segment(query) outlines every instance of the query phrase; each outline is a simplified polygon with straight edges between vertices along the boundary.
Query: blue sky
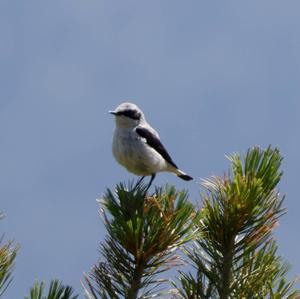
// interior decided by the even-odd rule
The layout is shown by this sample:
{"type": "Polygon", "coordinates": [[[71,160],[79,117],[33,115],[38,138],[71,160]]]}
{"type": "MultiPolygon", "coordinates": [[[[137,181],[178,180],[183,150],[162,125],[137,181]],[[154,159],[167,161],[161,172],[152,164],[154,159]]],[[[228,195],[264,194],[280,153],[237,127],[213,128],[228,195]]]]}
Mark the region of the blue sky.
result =
{"type": "Polygon", "coordinates": [[[20,1],[2,0],[0,4],[0,138],[1,144],[0,167],[0,210],[5,212],[6,218],[1,221],[1,232],[5,232],[7,238],[16,240],[21,247],[16,263],[13,282],[4,298],[23,298],[35,279],[50,281],[53,277],[62,279],[64,283],[73,285],[78,293],[83,293],[79,281],[98,259],[98,247],[105,234],[99,215],[96,200],[106,189],[121,181],[127,181],[134,177],[114,162],[111,152],[111,140],[114,123],[107,111],[115,107],[124,100],[131,100],[143,109],[147,118],[157,130],[176,163],[196,179],[192,182],[184,182],[170,174],[159,174],[155,184],[171,183],[180,188],[188,188],[192,199],[199,198],[199,180],[215,174],[222,175],[229,165],[223,155],[235,152],[244,152],[253,145],[265,146],[272,144],[279,147],[284,157],[283,166],[284,175],[279,190],[286,195],[285,205],[289,211],[282,219],[276,233],[282,256],[293,265],[291,274],[300,275],[299,244],[299,195],[297,191],[299,171],[300,53],[300,1],[257,0],[251,1],[186,1],[170,0],[138,1],[62,0],[42,1],[34,0],[20,1]]]}

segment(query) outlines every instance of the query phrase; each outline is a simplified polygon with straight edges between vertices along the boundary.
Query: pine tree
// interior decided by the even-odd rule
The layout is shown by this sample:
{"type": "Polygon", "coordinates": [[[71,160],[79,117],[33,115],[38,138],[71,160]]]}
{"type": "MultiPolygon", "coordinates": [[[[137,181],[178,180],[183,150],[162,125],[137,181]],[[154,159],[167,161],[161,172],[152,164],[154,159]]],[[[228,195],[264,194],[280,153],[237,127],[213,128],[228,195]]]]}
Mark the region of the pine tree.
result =
{"type": "Polygon", "coordinates": [[[277,242],[272,236],[272,232],[278,223],[278,219],[287,211],[282,207],[283,200],[276,188],[282,175],[280,168],[282,158],[278,150],[268,147],[265,151],[255,147],[247,152],[246,156],[243,161],[240,156],[236,154],[229,157],[232,164],[231,174],[221,177],[215,177],[202,183],[206,192],[202,196],[203,205],[201,212],[201,219],[197,225],[201,233],[200,237],[194,241],[194,246],[185,248],[184,252],[188,257],[195,270],[195,273],[180,273],[180,285],[176,287],[178,291],[178,298],[218,298],[222,299],[233,298],[268,298],[272,299],[287,298],[291,299],[299,296],[299,291],[292,291],[294,281],[288,282],[286,277],[289,267],[277,253],[277,242]]]}
{"type": "Polygon", "coordinates": [[[187,257],[194,270],[189,272],[180,271],[178,279],[173,281],[173,289],[168,290],[168,297],[180,298],[223,299],[265,298],[276,299],[284,298],[296,299],[300,292],[292,290],[294,281],[289,282],[286,277],[289,267],[277,253],[277,244],[272,233],[280,218],[286,211],[282,206],[284,198],[280,196],[276,188],[282,175],[280,168],[282,158],[278,150],[269,147],[265,150],[255,147],[248,151],[244,159],[236,154],[229,157],[232,165],[230,173],[222,177],[214,177],[202,183],[204,190],[201,196],[202,206],[199,210],[195,209],[189,201],[186,191],[177,192],[174,187],[167,186],[156,190],[154,195],[148,195],[143,185],[118,185],[114,193],[109,189],[103,197],[101,211],[108,234],[105,241],[100,248],[102,259],[86,277],[86,297],[90,299],[105,298],[122,298],[131,299],[164,296],[166,292],[158,289],[161,283],[168,280],[164,275],[164,271],[179,264],[181,260],[178,249],[187,257]]]}
{"type": "Polygon", "coordinates": [[[199,220],[199,213],[196,213],[191,203],[188,202],[186,191],[176,192],[174,187],[167,186],[163,189],[157,189],[153,196],[146,195],[146,189],[144,185],[131,186],[127,187],[122,184],[116,187],[116,192],[107,191],[102,201],[102,206],[110,213],[109,217],[103,208],[101,211],[108,234],[105,241],[101,246],[100,251],[105,260],[96,265],[86,280],[89,290],[85,289],[88,298],[124,298],[133,299],[143,297],[158,296],[163,294],[157,289],[166,279],[158,279],[157,275],[180,263],[180,259],[175,250],[194,238],[198,231],[196,224],[199,220]]]}
{"type": "MultiPolygon", "coordinates": [[[[131,299],[157,297],[164,298],[190,299],[296,299],[300,297],[300,290],[294,290],[294,280],[289,281],[287,277],[289,266],[277,253],[278,243],[272,235],[280,217],[287,212],[283,206],[284,196],[279,195],[277,187],[282,175],[280,168],[282,159],[278,149],[270,147],[264,150],[255,147],[247,151],[244,159],[237,154],[228,157],[231,163],[231,170],[222,177],[213,177],[202,182],[202,192],[199,203],[200,208],[196,208],[189,200],[187,191],[177,191],[174,186],[167,185],[163,188],[156,188],[154,194],[149,194],[146,187],[142,182],[135,184],[119,184],[114,191],[108,189],[100,202],[100,210],[107,233],[105,240],[100,246],[101,259],[85,277],[84,289],[86,299],[108,298],[118,299],[122,298],[131,299]],[[186,266],[171,279],[166,271],[182,265],[186,266]]],[[[45,282],[36,282],[30,290],[30,294],[24,299],[76,299],[72,287],[63,285],[59,280],[52,280],[49,289],[45,292],[45,282]]],[[[1,237],[0,244],[0,297],[12,281],[12,271],[18,247],[9,241],[5,243],[1,237]]]]}

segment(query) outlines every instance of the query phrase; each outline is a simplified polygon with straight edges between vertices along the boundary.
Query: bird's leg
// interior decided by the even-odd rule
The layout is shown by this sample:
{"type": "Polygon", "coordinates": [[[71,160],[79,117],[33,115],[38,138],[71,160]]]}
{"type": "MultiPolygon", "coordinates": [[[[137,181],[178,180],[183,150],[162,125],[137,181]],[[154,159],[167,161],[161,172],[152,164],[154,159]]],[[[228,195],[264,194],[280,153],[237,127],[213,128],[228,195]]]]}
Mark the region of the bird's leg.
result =
{"type": "Polygon", "coordinates": [[[145,177],[146,176],[142,176],[137,182],[135,185],[134,189],[136,189],[138,185],[142,182],[145,177]]]}
{"type": "Polygon", "coordinates": [[[147,187],[146,192],[147,192],[151,185],[156,175],[155,173],[153,174],[152,174],[151,178],[147,187]]]}

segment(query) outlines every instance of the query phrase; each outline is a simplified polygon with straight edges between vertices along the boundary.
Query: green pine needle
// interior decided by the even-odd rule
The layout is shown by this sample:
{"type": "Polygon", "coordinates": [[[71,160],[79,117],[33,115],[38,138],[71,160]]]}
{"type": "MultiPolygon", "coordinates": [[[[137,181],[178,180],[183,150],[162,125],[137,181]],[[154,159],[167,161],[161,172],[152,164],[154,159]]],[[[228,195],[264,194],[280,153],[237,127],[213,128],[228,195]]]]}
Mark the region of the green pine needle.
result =
{"type": "Polygon", "coordinates": [[[105,260],[94,267],[87,279],[88,291],[96,298],[117,298],[122,297],[129,298],[148,297],[157,294],[157,288],[163,280],[156,280],[157,275],[180,263],[180,258],[174,253],[179,247],[194,238],[198,229],[194,224],[199,221],[199,213],[196,213],[192,204],[188,202],[188,196],[186,191],[177,192],[172,185],[157,189],[154,195],[150,196],[146,194],[146,187],[142,183],[138,186],[119,184],[114,192],[108,190],[101,201],[104,223],[108,232],[105,242],[101,245],[100,250],[105,260]]]}
{"type": "MultiPolygon", "coordinates": [[[[12,280],[12,272],[14,267],[14,263],[19,247],[18,245],[13,245],[12,241],[7,241],[7,242],[3,244],[3,237],[1,237],[0,240],[0,297],[1,297],[11,282],[12,280]]],[[[4,218],[4,214],[0,212],[0,219],[4,218]]]]}
{"type": "Polygon", "coordinates": [[[47,295],[44,295],[45,286],[45,282],[35,282],[33,286],[30,290],[30,295],[25,297],[25,299],[75,299],[79,296],[77,295],[73,295],[73,291],[72,287],[68,286],[63,286],[60,281],[56,280],[52,280],[50,284],[49,290],[47,295]]]}
{"type": "Polygon", "coordinates": [[[196,270],[196,275],[189,273],[181,273],[180,280],[181,287],[176,286],[179,298],[218,298],[222,299],[237,298],[296,298],[298,291],[292,291],[293,282],[287,282],[285,278],[288,270],[287,266],[277,254],[277,244],[272,238],[272,233],[277,224],[279,219],[286,211],[282,206],[284,198],[275,190],[283,173],[280,169],[282,158],[278,149],[270,146],[265,150],[255,147],[249,150],[243,159],[237,154],[228,157],[232,164],[232,170],[229,175],[222,177],[215,177],[203,181],[204,192],[202,196],[203,204],[200,220],[197,225],[200,230],[200,237],[194,242],[194,246],[185,248],[184,252],[187,256],[196,270]]]}

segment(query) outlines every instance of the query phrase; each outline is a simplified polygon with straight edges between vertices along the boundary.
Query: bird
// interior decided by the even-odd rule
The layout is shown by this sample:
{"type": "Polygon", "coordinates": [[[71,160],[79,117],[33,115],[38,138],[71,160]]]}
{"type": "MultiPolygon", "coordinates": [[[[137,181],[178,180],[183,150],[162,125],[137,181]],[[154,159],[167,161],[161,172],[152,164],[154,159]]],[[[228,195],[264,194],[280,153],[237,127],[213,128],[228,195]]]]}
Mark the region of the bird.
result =
{"type": "Polygon", "coordinates": [[[152,176],[146,190],[148,190],[158,172],[169,172],[173,173],[182,179],[188,181],[193,179],[193,178],[178,168],[177,166],[163,145],[157,132],[147,122],[143,112],[136,104],[128,102],[123,102],[114,110],[108,112],[115,116],[115,126],[112,143],[112,149],[113,155],[117,162],[127,169],[130,172],[141,177],[137,184],[137,185],[143,180],[145,176],[152,176]]]}

